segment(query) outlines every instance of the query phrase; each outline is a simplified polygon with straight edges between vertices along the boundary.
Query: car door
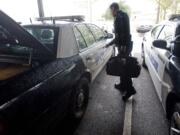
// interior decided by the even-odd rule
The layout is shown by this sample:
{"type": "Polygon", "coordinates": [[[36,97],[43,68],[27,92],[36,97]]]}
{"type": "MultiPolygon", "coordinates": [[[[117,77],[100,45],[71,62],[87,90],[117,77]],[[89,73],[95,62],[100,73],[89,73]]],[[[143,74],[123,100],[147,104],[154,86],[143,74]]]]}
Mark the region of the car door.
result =
{"type": "Polygon", "coordinates": [[[167,48],[170,48],[168,49],[163,49],[155,48],[156,51],[157,59],[159,66],[157,73],[161,83],[161,89],[159,89],[160,93],[161,93],[161,97],[164,108],[166,104],[166,99],[169,92],[170,92],[172,87],[172,83],[168,72],[168,68],[169,60],[172,54],[171,51],[171,45],[172,45],[171,41],[173,40],[175,29],[173,25],[168,24],[164,26],[161,32],[158,37],[158,39],[161,39],[167,41],[167,48]]]}
{"type": "Polygon", "coordinates": [[[155,27],[150,31],[152,32],[147,33],[143,39],[145,58],[146,63],[149,69],[150,67],[151,69],[151,65],[150,64],[151,62],[150,57],[151,59],[152,46],[153,48],[152,43],[155,39],[156,40],[159,35],[159,34],[163,27],[162,25],[159,25],[155,27]]]}
{"type": "Polygon", "coordinates": [[[92,33],[89,29],[85,24],[77,24],[74,28],[76,39],[78,43],[79,47],[80,55],[82,57],[83,61],[88,69],[89,70],[90,70],[92,77],[93,80],[95,78],[98,67],[97,60],[96,60],[98,56],[97,57],[97,52],[100,50],[96,50],[98,49],[93,46],[97,45],[95,43],[95,39],[92,33]]]}
{"type": "Polygon", "coordinates": [[[161,31],[164,26],[165,25],[159,25],[152,29],[152,30],[149,34],[145,41],[144,45],[145,57],[146,63],[150,73],[152,79],[157,92],[158,96],[160,99],[161,101],[161,91],[160,93],[161,85],[160,80],[158,74],[158,70],[160,69],[158,61],[158,57],[157,55],[156,48],[152,45],[153,41],[157,39],[161,31]]]}
{"type": "Polygon", "coordinates": [[[109,39],[106,38],[106,36],[105,32],[101,31],[103,30],[101,29],[97,26],[93,24],[87,24],[87,25],[93,34],[95,38],[96,42],[96,45],[93,47],[95,47],[97,51],[97,55],[96,60],[98,67],[97,74],[98,74],[107,62],[112,55],[113,51],[113,48],[112,47],[106,48],[105,46],[107,43],[109,39]]]}

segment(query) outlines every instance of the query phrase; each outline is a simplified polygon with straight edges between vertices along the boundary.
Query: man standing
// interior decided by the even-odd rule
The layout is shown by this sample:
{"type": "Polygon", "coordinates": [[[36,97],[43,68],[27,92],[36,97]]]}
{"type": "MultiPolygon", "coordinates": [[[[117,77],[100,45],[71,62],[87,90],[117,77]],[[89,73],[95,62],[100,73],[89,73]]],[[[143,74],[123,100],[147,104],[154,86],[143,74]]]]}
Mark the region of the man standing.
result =
{"type": "MultiPolygon", "coordinates": [[[[118,53],[118,57],[127,56],[129,56],[132,50],[132,44],[130,30],[129,18],[127,14],[128,13],[122,12],[124,11],[119,10],[119,6],[118,3],[112,3],[110,6],[110,8],[112,15],[114,18],[114,23],[115,39],[107,45],[107,47],[114,44],[117,46],[119,54],[118,53]]],[[[120,84],[115,84],[115,88],[121,91],[121,92],[125,92],[127,93],[123,96],[123,100],[126,101],[130,97],[135,94],[136,94],[136,92],[135,88],[134,88],[132,83],[132,79],[126,75],[124,75],[120,77],[120,84]]]]}

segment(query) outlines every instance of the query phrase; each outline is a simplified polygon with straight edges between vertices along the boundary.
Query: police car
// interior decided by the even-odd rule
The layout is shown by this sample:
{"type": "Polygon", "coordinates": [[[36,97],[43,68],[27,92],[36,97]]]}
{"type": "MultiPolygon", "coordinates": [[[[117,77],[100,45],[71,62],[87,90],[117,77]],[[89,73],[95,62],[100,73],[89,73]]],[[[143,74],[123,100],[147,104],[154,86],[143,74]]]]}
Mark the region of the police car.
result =
{"type": "Polygon", "coordinates": [[[173,135],[180,134],[180,110],[179,106],[180,98],[180,47],[179,49],[180,43],[180,16],[178,15],[172,15],[169,20],[160,24],[159,24],[153,28],[150,32],[146,34],[144,38],[143,37],[142,50],[143,66],[148,68],[150,74],[154,84],[158,96],[160,100],[167,115],[167,117],[170,121],[170,135],[173,135]]]}
{"type": "Polygon", "coordinates": [[[74,120],[80,120],[85,112],[88,103],[89,93],[89,84],[93,81],[109,59],[113,54],[113,47],[105,48],[106,44],[113,38],[112,34],[108,34],[103,31],[96,25],[82,22],[82,16],[76,16],[37,18],[42,23],[21,26],[0,10],[0,90],[0,135],[9,134],[31,134],[51,134],[49,129],[67,115],[74,120]]]}

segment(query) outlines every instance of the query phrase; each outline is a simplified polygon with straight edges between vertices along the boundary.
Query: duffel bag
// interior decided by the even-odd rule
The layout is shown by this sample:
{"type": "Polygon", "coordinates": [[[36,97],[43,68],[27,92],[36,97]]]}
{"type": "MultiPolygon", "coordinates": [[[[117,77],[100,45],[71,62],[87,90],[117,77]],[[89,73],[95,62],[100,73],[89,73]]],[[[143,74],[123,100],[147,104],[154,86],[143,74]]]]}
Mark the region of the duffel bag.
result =
{"type": "Polygon", "coordinates": [[[127,56],[129,57],[121,57],[115,56],[117,57],[112,57],[108,62],[106,67],[106,71],[108,75],[117,76],[127,76],[132,78],[136,78],[140,75],[141,67],[137,59],[138,58],[127,56]]]}
{"type": "Polygon", "coordinates": [[[106,71],[108,75],[117,76],[122,76],[126,74],[124,74],[125,72],[125,59],[124,59],[117,57],[111,57],[113,58],[109,58],[111,59],[107,62],[106,71]]]}

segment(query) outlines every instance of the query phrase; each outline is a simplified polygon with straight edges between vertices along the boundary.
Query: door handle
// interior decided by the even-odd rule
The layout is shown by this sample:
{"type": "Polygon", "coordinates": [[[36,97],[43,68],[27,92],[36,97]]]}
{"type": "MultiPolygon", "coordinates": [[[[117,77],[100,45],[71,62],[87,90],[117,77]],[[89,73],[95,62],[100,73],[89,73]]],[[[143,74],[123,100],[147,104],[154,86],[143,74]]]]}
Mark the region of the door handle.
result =
{"type": "Polygon", "coordinates": [[[151,49],[154,49],[153,45],[152,47],[151,45],[151,49]]]}
{"type": "Polygon", "coordinates": [[[92,57],[88,56],[86,58],[87,62],[88,61],[92,60],[92,57]]]}
{"type": "Polygon", "coordinates": [[[94,54],[92,53],[86,56],[86,60],[92,60],[94,56],[94,54]]]}

